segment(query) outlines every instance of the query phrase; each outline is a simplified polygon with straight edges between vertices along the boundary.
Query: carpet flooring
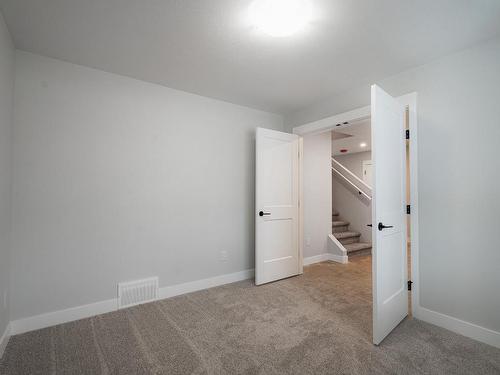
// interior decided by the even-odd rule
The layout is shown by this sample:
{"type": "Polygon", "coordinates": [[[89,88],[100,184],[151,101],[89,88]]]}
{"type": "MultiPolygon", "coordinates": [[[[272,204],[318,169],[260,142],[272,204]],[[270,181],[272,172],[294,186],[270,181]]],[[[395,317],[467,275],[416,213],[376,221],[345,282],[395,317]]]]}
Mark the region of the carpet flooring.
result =
{"type": "Polygon", "coordinates": [[[411,318],[405,319],[379,347],[371,345],[371,305],[370,256],[359,256],[346,265],[328,262],[307,266],[303,275],[255,288],[251,280],[197,292],[12,337],[0,365],[0,374],[278,374],[500,374],[500,350],[411,318]]]}

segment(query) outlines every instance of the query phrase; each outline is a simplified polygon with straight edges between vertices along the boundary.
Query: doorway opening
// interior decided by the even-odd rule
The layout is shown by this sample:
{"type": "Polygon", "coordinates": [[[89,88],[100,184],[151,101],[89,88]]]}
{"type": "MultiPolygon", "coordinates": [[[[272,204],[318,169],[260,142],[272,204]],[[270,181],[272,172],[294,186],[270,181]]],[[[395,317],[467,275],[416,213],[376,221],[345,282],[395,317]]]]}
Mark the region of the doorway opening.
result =
{"type": "MultiPolygon", "coordinates": [[[[371,89],[371,105],[294,128],[292,134],[258,128],[256,136],[256,252],[255,280],[258,285],[297,275],[303,273],[303,265],[329,260],[337,262],[344,272],[350,268],[349,250],[360,255],[363,250],[371,263],[371,276],[368,271],[367,288],[361,295],[369,295],[371,286],[372,335],[374,344],[379,344],[411,311],[419,311],[418,292],[418,214],[416,93],[394,98],[374,84],[371,89]],[[361,235],[349,233],[350,222],[333,223],[332,217],[333,207],[343,202],[332,202],[332,169],[334,174],[341,176],[343,183],[356,191],[358,200],[365,199],[364,206],[371,206],[371,216],[367,214],[357,227],[371,231],[371,252],[369,242],[359,241],[361,235]],[[371,142],[371,158],[363,158],[356,168],[361,168],[361,178],[332,157],[332,138],[346,138],[350,136],[334,136],[332,131],[344,133],[356,131],[364,123],[371,126],[371,139],[359,140],[359,147],[367,147],[371,142]],[[409,222],[407,211],[412,211],[409,222]],[[409,225],[411,236],[406,236],[409,225]],[[413,293],[407,293],[410,285],[413,293]],[[410,192],[406,187],[409,179],[410,192]],[[408,129],[411,136],[407,142],[408,129]],[[411,251],[407,251],[411,242],[411,251]]],[[[343,215],[353,213],[347,207],[343,215]]]]}
{"type": "MultiPolygon", "coordinates": [[[[337,241],[332,244],[342,249],[337,249],[332,245],[333,251],[339,251],[347,256],[347,262],[357,256],[371,257],[372,231],[371,223],[372,219],[372,184],[373,164],[371,150],[371,124],[370,117],[347,122],[346,127],[339,131],[335,129],[331,130],[332,150],[332,234],[337,241]]],[[[408,266],[409,314],[411,314],[411,219],[411,174],[409,124],[409,108],[407,105],[404,112],[405,130],[405,141],[406,189],[407,216],[406,223],[406,237],[408,266]]]]}
{"type": "Polygon", "coordinates": [[[335,129],[331,131],[332,176],[332,237],[330,247],[334,253],[347,257],[347,262],[356,256],[370,256],[372,245],[372,228],[368,226],[372,219],[372,167],[371,142],[371,124],[370,117],[352,121],[347,126],[340,130],[335,129]]]}

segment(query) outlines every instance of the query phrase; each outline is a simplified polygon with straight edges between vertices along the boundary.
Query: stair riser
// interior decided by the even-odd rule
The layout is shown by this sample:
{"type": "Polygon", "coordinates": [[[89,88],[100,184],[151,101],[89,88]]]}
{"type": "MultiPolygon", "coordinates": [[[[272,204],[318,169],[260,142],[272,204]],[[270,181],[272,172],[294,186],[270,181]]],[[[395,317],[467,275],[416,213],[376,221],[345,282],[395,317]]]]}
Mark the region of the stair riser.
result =
{"type": "Polygon", "coordinates": [[[349,252],[348,255],[349,258],[357,256],[371,255],[371,247],[370,249],[366,249],[357,251],[349,252]]]}
{"type": "Polygon", "coordinates": [[[342,226],[332,227],[333,234],[334,233],[336,233],[348,231],[348,225],[344,225],[346,226],[342,226]]]}
{"type": "Polygon", "coordinates": [[[339,239],[340,243],[346,245],[346,244],[350,244],[359,242],[359,237],[349,237],[351,238],[347,238],[339,239]]]}

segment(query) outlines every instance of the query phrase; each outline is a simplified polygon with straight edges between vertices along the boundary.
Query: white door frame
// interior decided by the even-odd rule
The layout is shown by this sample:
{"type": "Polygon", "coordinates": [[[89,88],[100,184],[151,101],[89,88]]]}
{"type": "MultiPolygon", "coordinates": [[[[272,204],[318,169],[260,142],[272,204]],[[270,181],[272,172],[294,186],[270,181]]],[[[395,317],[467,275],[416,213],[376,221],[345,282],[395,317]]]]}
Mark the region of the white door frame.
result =
{"type": "Polygon", "coordinates": [[[365,181],[366,171],[366,166],[368,165],[372,167],[372,160],[363,160],[362,163],[362,172],[363,182],[364,182],[371,187],[372,187],[372,184],[368,184],[366,180],[365,181]]]}
{"type": "MultiPolygon", "coordinates": [[[[410,148],[410,202],[406,203],[411,205],[411,224],[410,228],[411,238],[411,280],[413,281],[411,297],[412,303],[412,315],[416,317],[419,305],[419,266],[418,262],[419,256],[418,199],[418,140],[417,117],[417,93],[413,92],[397,98],[400,103],[408,108],[409,114],[408,118],[409,122],[410,138],[409,142],[410,148]]],[[[299,126],[293,128],[293,133],[303,136],[306,135],[318,134],[336,129],[340,129],[348,127],[350,122],[368,118],[371,114],[371,106],[369,105],[312,122],[299,126]]],[[[300,218],[299,222],[302,230],[303,224],[303,209],[301,206],[300,211],[300,218]]],[[[299,242],[300,253],[302,254],[303,241],[299,242]]],[[[401,136],[404,143],[403,133],[401,136]]]]}

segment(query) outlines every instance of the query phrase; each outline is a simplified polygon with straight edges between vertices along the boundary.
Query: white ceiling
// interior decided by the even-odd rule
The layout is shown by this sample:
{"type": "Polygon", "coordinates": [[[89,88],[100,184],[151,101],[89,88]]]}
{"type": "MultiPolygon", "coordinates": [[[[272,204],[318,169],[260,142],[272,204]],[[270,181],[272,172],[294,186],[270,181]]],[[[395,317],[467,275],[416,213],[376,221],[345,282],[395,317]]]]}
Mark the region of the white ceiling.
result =
{"type": "Polygon", "coordinates": [[[369,118],[358,122],[353,123],[346,127],[344,127],[338,131],[332,131],[332,156],[348,154],[367,151],[371,151],[371,122],[369,118]],[[339,152],[342,149],[347,149],[348,151],[344,153],[339,152]],[[361,147],[360,143],[366,143],[366,147],[361,147]]]}
{"type": "Polygon", "coordinates": [[[0,0],[0,6],[17,48],[55,58],[108,71],[231,102],[280,113],[295,111],[323,98],[355,86],[371,82],[424,63],[494,36],[500,33],[500,0],[422,0],[417,1],[385,0],[311,0],[315,9],[315,19],[301,34],[285,38],[272,38],[251,27],[246,16],[250,0],[0,0]]]}

